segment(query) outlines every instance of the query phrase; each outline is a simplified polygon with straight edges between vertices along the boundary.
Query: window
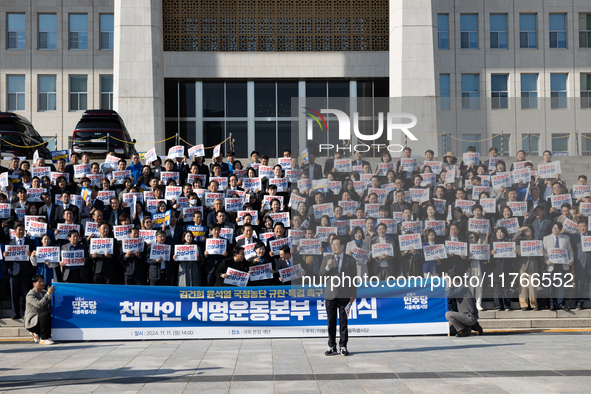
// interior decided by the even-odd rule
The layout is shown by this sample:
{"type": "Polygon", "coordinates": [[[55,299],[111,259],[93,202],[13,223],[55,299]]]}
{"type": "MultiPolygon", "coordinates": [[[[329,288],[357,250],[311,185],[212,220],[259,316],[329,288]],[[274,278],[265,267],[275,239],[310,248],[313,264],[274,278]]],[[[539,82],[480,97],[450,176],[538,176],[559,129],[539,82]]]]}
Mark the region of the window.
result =
{"type": "Polygon", "coordinates": [[[7,14],[8,23],[7,42],[7,49],[26,49],[26,19],[25,14],[7,14]]]}
{"type": "Polygon", "coordinates": [[[478,14],[462,14],[460,17],[461,41],[461,49],[478,49],[478,14]]]}
{"type": "Polygon", "coordinates": [[[72,50],[84,50],[88,49],[88,22],[86,14],[70,14],[69,17],[69,48],[72,50]]]}
{"type": "Polygon", "coordinates": [[[448,29],[449,21],[449,14],[437,14],[438,37],[438,49],[449,49],[449,27],[448,29]]]}
{"type": "Polygon", "coordinates": [[[441,110],[450,110],[450,74],[439,74],[439,78],[440,100],[441,110]]]}
{"type": "Polygon", "coordinates": [[[38,19],[39,26],[38,41],[38,48],[41,49],[53,50],[57,49],[57,18],[56,14],[39,14],[38,19]]]}
{"type": "Polygon", "coordinates": [[[579,44],[580,48],[591,48],[591,14],[585,14],[581,13],[579,16],[579,44]]]}
{"type": "Polygon", "coordinates": [[[79,111],[87,109],[87,76],[70,76],[70,111],[79,111]]]}
{"type": "Polygon", "coordinates": [[[100,109],[113,109],[113,75],[104,75],[100,77],[100,109]]]}
{"type": "Polygon", "coordinates": [[[21,111],[25,110],[25,75],[7,75],[7,111],[21,111]]]}
{"type": "Polygon", "coordinates": [[[521,109],[538,109],[537,100],[538,95],[537,92],[537,84],[538,74],[521,74],[521,109]]]}
{"type": "Polygon", "coordinates": [[[558,109],[567,108],[567,74],[550,74],[551,80],[550,79],[551,86],[551,109],[558,109]]]}
{"type": "Polygon", "coordinates": [[[461,85],[462,109],[466,109],[471,110],[479,109],[479,74],[462,74],[461,79],[461,85]]]}
{"type": "Polygon", "coordinates": [[[463,152],[467,152],[469,146],[473,146],[476,148],[476,152],[480,153],[480,145],[481,135],[479,134],[463,134],[461,138],[465,141],[462,141],[462,150],[463,152]]]}
{"type": "Polygon", "coordinates": [[[549,32],[550,48],[567,48],[566,42],[567,38],[566,33],[566,14],[549,14],[549,32]]]}
{"type": "Polygon", "coordinates": [[[114,46],[114,14],[104,14],[100,16],[100,50],[113,50],[114,46]]]}
{"type": "Polygon", "coordinates": [[[581,139],[582,147],[582,155],[585,156],[591,156],[591,134],[587,133],[582,133],[582,141],[581,139]]]}
{"type": "Polygon", "coordinates": [[[567,153],[567,155],[569,151],[568,147],[569,145],[569,140],[570,134],[566,133],[552,133],[552,154],[561,153],[567,153]]]}
{"type": "Polygon", "coordinates": [[[56,142],[56,138],[53,136],[42,136],[43,141],[48,141],[48,144],[45,146],[51,151],[56,151],[57,149],[56,142]]]}
{"type": "Polygon", "coordinates": [[[587,109],[591,108],[591,74],[585,73],[580,73],[580,85],[581,105],[581,109],[587,109]]]}
{"type": "Polygon", "coordinates": [[[38,76],[38,111],[52,111],[56,110],[56,75],[48,75],[44,76],[38,76]]]}
{"type": "Polygon", "coordinates": [[[494,135],[493,133],[492,145],[497,148],[499,156],[509,156],[509,148],[510,136],[511,135],[507,134],[502,133],[504,134],[498,134],[494,135]]]}
{"type": "Polygon", "coordinates": [[[520,14],[519,17],[520,39],[520,48],[525,49],[533,49],[537,48],[537,14],[520,14]]]}
{"type": "Polygon", "coordinates": [[[528,156],[539,156],[539,146],[540,134],[529,134],[525,135],[522,135],[522,149],[526,152],[528,156]]]}
{"type": "Polygon", "coordinates": [[[507,40],[508,42],[507,33],[507,14],[490,14],[490,49],[508,49],[507,40]]]}
{"type": "Polygon", "coordinates": [[[491,74],[491,87],[492,109],[508,109],[508,74],[491,74]]]}

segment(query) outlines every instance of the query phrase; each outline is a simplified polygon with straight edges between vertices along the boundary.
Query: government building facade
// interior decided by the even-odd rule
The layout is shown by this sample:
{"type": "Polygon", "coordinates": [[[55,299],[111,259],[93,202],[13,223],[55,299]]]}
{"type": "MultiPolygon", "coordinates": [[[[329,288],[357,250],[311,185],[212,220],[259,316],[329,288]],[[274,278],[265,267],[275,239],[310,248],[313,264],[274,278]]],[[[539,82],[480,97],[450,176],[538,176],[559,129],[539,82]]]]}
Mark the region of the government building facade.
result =
{"type": "MultiPolygon", "coordinates": [[[[211,147],[231,137],[237,157],[247,157],[252,149],[276,158],[287,148],[297,154],[307,145],[304,114],[292,111],[293,97],[323,98],[329,109],[332,98],[363,98],[374,115],[385,98],[419,98],[422,104],[417,113],[416,142],[396,133],[389,142],[384,135],[376,142],[408,145],[418,153],[431,148],[440,156],[447,151],[463,152],[472,144],[484,155],[492,145],[509,157],[522,148],[535,157],[545,150],[572,155],[591,155],[591,2],[579,0],[363,0],[315,1],[301,0],[0,0],[0,110],[19,113],[28,118],[45,139],[55,137],[49,149],[65,149],[82,112],[87,109],[114,109],[122,116],[132,137],[138,141],[137,151],[146,151],[156,144],[161,154],[176,141],[158,142],[177,134],[185,145],[201,143],[211,147]]],[[[340,143],[331,124],[320,139],[327,143],[340,143]]],[[[360,123],[369,134],[378,128],[376,116],[360,123]]],[[[374,148],[367,155],[380,156],[374,148]]]]}

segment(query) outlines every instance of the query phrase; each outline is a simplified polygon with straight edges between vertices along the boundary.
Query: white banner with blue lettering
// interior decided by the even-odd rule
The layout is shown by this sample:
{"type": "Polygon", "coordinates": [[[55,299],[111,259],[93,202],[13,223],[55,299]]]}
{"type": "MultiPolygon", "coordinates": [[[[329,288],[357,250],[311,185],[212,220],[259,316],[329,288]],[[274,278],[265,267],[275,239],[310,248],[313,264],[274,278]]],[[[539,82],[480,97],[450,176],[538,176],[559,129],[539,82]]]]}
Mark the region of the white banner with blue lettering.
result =
{"type": "MultiPolygon", "coordinates": [[[[277,286],[236,288],[224,287],[157,287],[54,283],[56,289],[52,305],[52,338],[59,341],[92,340],[236,338],[327,337],[327,322],[323,288],[277,286]]],[[[447,334],[449,329],[445,316],[448,306],[444,286],[431,288],[430,284],[424,287],[358,288],[358,296],[351,309],[348,327],[350,336],[377,336],[447,334]]]]}

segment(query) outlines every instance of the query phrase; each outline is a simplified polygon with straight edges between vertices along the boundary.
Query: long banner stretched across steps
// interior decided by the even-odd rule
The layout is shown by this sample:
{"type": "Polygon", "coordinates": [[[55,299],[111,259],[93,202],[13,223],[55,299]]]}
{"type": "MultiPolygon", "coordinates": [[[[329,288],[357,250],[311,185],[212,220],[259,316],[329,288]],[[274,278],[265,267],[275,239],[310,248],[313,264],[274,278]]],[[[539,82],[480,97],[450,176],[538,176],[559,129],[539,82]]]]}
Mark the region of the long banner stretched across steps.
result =
{"type": "MultiPolygon", "coordinates": [[[[54,283],[56,289],[52,305],[52,339],[61,341],[88,340],[239,338],[316,337],[327,337],[327,324],[323,288],[277,286],[236,288],[222,287],[156,287],[54,283]]],[[[358,297],[351,307],[349,322],[349,335],[354,336],[379,336],[441,334],[448,334],[448,324],[445,318],[447,303],[444,286],[434,287],[413,287],[358,288],[358,297]]]]}

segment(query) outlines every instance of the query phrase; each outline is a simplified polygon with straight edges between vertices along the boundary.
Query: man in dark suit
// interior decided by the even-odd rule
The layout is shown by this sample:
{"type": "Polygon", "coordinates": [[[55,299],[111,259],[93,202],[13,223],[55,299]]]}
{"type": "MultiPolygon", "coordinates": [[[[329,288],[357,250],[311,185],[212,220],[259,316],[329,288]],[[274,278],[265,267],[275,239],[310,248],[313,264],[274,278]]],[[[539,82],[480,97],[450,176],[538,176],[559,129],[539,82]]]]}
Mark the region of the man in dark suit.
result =
{"type": "Polygon", "coordinates": [[[246,223],[243,227],[243,231],[244,237],[238,241],[237,240],[236,246],[243,246],[247,244],[255,244],[260,241],[259,240],[259,239],[253,236],[253,229],[252,225],[246,223]]]}
{"type": "MultiPolygon", "coordinates": [[[[113,242],[113,253],[104,253],[99,254],[95,252],[89,257],[93,266],[94,283],[99,284],[115,284],[115,265],[119,263],[119,250],[117,242],[113,242]]],[[[111,228],[108,223],[102,221],[99,225],[100,238],[109,238],[111,228]]]]}
{"type": "MultiPolygon", "coordinates": [[[[574,264],[576,287],[576,309],[579,310],[583,308],[584,299],[583,292],[585,284],[591,276],[591,252],[587,252],[582,250],[583,245],[582,236],[589,236],[587,219],[579,219],[577,226],[578,232],[571,235],[570,239],[574,257],[574,264]]],[[[591,295],[591,285],[589,288],[589,292],[591,295]]]]}
{"type": "MultiPolygon", "coordinates": [[[[8,226],[12,226],[18,221],[25,220],[23,219],[19,219],[18,215],[16,211],[18,209],[26,209],[27,197],[28,197],[26,189],[23,187],[18,187],[16,193],[18,197],[16,201],[11,203],[11,216],[7,222],[8,226]]],[[[21,216],[21,218],[23,217],[25,216],[21,216]]]]}
{"type": "Polygon", "coordinates": [[[81,238],[79,232],[75,230],[70,230],[68,233],[68,237],[69,243],[62,246],[61,251],[69,251],[84,250],[85,256],[85,265],[81,266],[71,266],[65,265],[63,261],[60,261],[61,273],[61,277],[60,282],[73,283],[87,283],[86,269],[86,265],[88,261],[88,251],[83,243],[80,242],[81,238]]]}
{"type": "Polygon", "coordinates": [[[330,173],[335,173],[336,171],[337,170],[333,171],[334,167],[335,160],[339,160],[343,158],[342,154],[340,152],[336,151],[333,156],[332,158],[327,158],[325,162],[324,175],[326,176],[330,173]]]}
{"type": "Polygon", "coordinates": [[[347,349],[348,337],[348,326],[346,309],[347,305],[354,302],[357,294],[357,288],[351,283],[357,272],[357,265],[354,258],[344,253],[345,245],[344,241],[338,236],[332,240],[331,246],[333,255],[324,257],[319,272],[319,276],[327,278],[327,285],[325,289],[325,303],[327,315],[328,333],[329,337],[328,342],[329,349],[325,353],[326,356],[337,354],[336,341],[336,332],[337,310],[339,314],[340,336],[339,345],[341,354],[345,356],[350,355],[347,349]],[[339,277],[343,282],[338,286],[333,286],[332,277],[339,277]]]}
{"type": "Polygon", "coordinates": [[[127,208],[122,208],[119,199],[113,196],[110,200],[110,206],[103,211],[104,215],[104,220],[107,221],[110,226],[115,226],[120,224],[118,220],[119,220],[119,216],[125,213],[129,215],[129,212],[127,208]]]}
{"type": "Polygon", "coordinates": [[[531,224],[534,229],[534,239],[539,240],[543,240],[545,236],[551,234],[552,230],[552,221],[544,216],[544,205],[540,205],[536,206],[533,211],[534,217],[528,217],[524,224],[531,224]]]}
{"type": "Polygon", "coordinates": [[[307,163],[302,163],[302,173],[307,173],[309,179],[323,179],[322,166],[315,163],[315,156],[313,153],[309,153],[308,157],[309,159],[307,163]]]}
{"type": "MultiPolygon", "coordinates": [[[[577,288],[576,292],[577,310],[583,309],[583,290],[588,279],[591,279],[591,252],[583,252],[583,247],[582,236],[589,236],[587,219],[580,219],[577,225],[577,232],[570,236],[570,240],[575,260],[574,264],[575,268],[575,279],[577,288]]],[[[589,292],[591,295],[591,285],[589,288],[589,292]]]]}
{"type": "Polygon", "coordinates": [[[39,208],[38,214],[46,217],[48,224],[48,230],[53,229],[57,227],[58,220],[61,218],[56,215],[58,214],[56,205],[52,203],[51,197],[51,193],[44,193],[41,195],[41,199],[45,204],[39,208]]]}
{"type": "MultiPolygon", "coordinates": [[[[147,256],[146,253],[147,247],[144,241],[143,252],[135,251],[124,252],[121,247],[120,260],[123,264],[124,272],[124,285],[146,285],[146,272],[145,268],[147,256]]],[[[135,239],[139,238],[139,231],[136,227],[129,230],[129,237],[135,239]]]]}
{"type": "MultiPolygon", "coordinates": [[[[282,245],[279,252],[279,257],[275,259],[275,265],[277,269],[276,278],[278,281],[284,285],[289,285],[296,284],[296,281],[289,281],[283,282],[279,275],[279,270],[291,267],[295,265],[293,257],[290,250],[289,245],[282,245]]],[[[300,283],[302,282],[298,280],[300,283]]]]}
{"type": "Polygon", "coordinates": [[[365,164],[370,165],[370,173],[371,171],[371,166],[369,162],[364,160],[363,161],[363,156],[362,152],[358,151],[356,151],[354,155],[354,160],[352,160],[352,166],[359,166],[363,167],[365,164]]]}
{"type": "MultiPolygon", "coordinates": [[[[13,314],[12,319],[18,319],[22,317],[21,310],[24,310],[25,298],[27,294],[32,287],[31,279],[34,273],[34,268],[28,259],[25,261],[7,261],[7,268],[9,279],[12,309],[13,314]],[[21,309],[20,295],[23,299],[21,309]]],[[[36,249],[34,242],[25,236],[25,225],[21,222],[17,222],[15,229],[15,239],[10,240],[9,245],[17,245],[21,246],[28,245],[28,251],[24,253],[30,258],[31,252],[36,249]]],[[[8,252],[4,251],[4,260],[8,256],[8,252]]]]}
{"type": "Polygon", "coordinates": [[[546,212],[550,209],[549,208],[547,208],[546,200],[545,202],[541,196],[540,192],[540,188],[536,186],[534,186],[530,188],[530,195],[531,199],[527,200],[527,211],[528,213],[532,211],[536,206],[541,205],[544,207],[544,211],[546,212]]]}
{"type": "Polygon", "coordinates": [[[56,207],[56,214],[58,218],[57,223],[62,223],[66,220],[63,219],[64,215],[64,211],[69,208],[72,212],[74,216],[73,223],[80,223],[80,218],[79,211],[78,207],[70,202],[70,192],[64,191],[61,196],[62,205],[56,207]]]}
{"type": "Polygon", "coordinates": [[[89,200],[84,203],[81,208],[80,215],[81,220],[91,217],[91,211],[95,208],[104,211],[105,207],[103,202],[97,198],[99,190],[97,186],[94,185],[89,187],[91,191],[91,195],[89,200]]]}

